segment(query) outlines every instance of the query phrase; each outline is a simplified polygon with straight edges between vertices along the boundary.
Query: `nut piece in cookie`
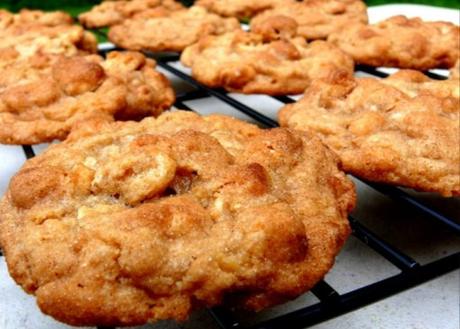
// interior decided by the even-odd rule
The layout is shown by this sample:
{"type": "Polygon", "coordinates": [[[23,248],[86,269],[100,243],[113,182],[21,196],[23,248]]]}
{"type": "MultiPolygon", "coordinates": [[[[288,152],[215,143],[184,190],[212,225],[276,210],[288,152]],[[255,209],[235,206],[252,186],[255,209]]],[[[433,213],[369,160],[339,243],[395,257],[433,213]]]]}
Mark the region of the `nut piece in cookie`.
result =
{"type": "Polygon", "coordinates": [[[155,62],[139,53],[131,52],[111,52],[105,60],[96,55],[84,56],[38,55],[25,59],[18,60],[3,66],[0,78],[0,142],[10,144],[35,144],[65,138],[76,122],[96,117],[104,120],[123,119],[138,119],[146,116],[157,115],[171,106],[175,98],[168,80],[160,73],[155,70],[155,62]]]}
{"type": "Polygon", "coordinates": [[[181,3],[173,0],[134,0],[130,1],[124,0],[118,1],[104,1],[100,4],[93,7],[90,11],[80,14],[78,18],[81,24],[89,28],[98,28],[115,25],[123,22],[124,20],[134,18],[143,18],[164,16],[172,11],[184,9],[181,3]]]}
{"type": "Polygon", "coordinates": [[[173,51],[180,52],[188,46],[198,41],[200,37],[208,35],[216,35],[231,31],[241,29],[239,22],[234,18],[223,18],[215,14],[207,12],[205,8],[194,6],[185,10],[175,11],[161,17],[149,18],[140,18],[127,20],[120,24],[110,28],[109,33],[109,37],[110,41],[123,48],[135,50],[168,51],[173,51]]]}
{"type": "Polygon", "coordinates": [[[460,55],[460,27],[448,22],[425,22],[418,18],[410,19],[404,16],[395,16],[374,25],[357,24],[349,25],[329,36],[328,41],[333,43],[352,56],[356,63],[372,66],[383,66],[422,70],[426,70],[434,68],[452,68],[460,55]]]}
{"type": "Polygon", "coordinates": [[[243,19],[252,17],[261,12],[274,7],[278,5],[285,5],[291,2],[296,2],[293,0],[199,0],[195,2],[196,5],[204,7],[211,12],[215,13],[222,16],[229,17],[235,17],[243,19]]]}
{"type": "Polygon", "coordinates": [[[43,153],[27,162],[12,180],[7,193],[0,203],[0,240],[11,275],[27,292],[36,295],[41,310],[61,321],[74,325],[103,326],[136,325],[163,319],[184,320],[194,309],[230,301],[241,307],[257,310],[294,298],[314,286],[332,266],[335,258],[350,232],[347,216],[355,204],[354,184],[338,169],[337,158],[313,134],[281,128],[268,130],[224,116],[201,117],[190,112],[165,112],[158,118],[147,118],[139,122],[91,122],[78,128],[63,143],[51,146],[43,153]]]}
{"type": "Polygon", "coordinates": [[[433,80],[416,71],[403,70],[388,78],[379,80],[370,78],[347,78],[337,81],[316,81],[306,91],[303,98],[296,103],[284,107],[279,114],[280,125],[291,128],[316,131],[327,145],[337,153],[342,161],[344,170],[367,180],[404,186],[423,191],[437,192],[445,196],[460,195],[460,140],[459,113],[460,109],[458,80],[433,80]]]}
{"type": "Polygon", "coordinates": [[[272,17],[281,15],[289,17],[295,20],[298,25],[297,32],[298,35],[310,40],[327,38],[331,33],[340,31],[345,27],[349,25],[358,23],[367,24],[368,20],[367,13],[367,7],[362,1],[356,0],[309,0],[311,1],[297,2],[295,1],[279,4],[272,9],[264,11],[251,20],[251,30],[256,30],[268,20],[272,17]]]}
{"type": "Polygon", "coordinates": [[[185,49],[181,57],[181,63],[192,68],[192,76],[200,82],[212,88],[222,87],[228,90],[245,93],[257,93],[275,95],[302,93],[309,85],[313,79],[343,75],[352,75],[354,66],[351,58],[335,46],[324,41],[315,41],[308,44],[303,37],[295,36],[297,24],[291,18],[283,16],[274,16],[257,27],[255,32],[236,31],[217,36],[208,36],[203,38],[197,43],[185,49]]]}

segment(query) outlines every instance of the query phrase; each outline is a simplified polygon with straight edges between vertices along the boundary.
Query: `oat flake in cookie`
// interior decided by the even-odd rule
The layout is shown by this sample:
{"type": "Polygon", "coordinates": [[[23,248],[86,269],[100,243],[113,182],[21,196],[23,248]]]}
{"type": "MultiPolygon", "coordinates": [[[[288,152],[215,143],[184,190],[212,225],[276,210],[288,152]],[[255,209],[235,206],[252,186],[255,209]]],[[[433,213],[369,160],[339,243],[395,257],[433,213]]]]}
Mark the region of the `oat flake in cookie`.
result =
{"type": "Polygon", "coordinates": [[[354,205],[355,195],[352,183],[338,168],[336,157],[313,134],[282,128],[267,130],[224,116],[201,117],[191,112],[166,112],[157,118],[147,118],[140,122],[108,122],[93,121],[75,131],[62,144],[54,145],[40,155],[28,161],[11,181],[8,191],[0,203],[0,242],[5,254],[11,276],[29,293],[35,294],[41,310],[61,321],[75,325],[136,325],[163,319],[185,320],[193,309],[216,305],[224,300],[256,311],[295,297],[309,289],[326,274],[350,232],[347,215],[354,205]]]}
{"type": "Polygon", "coordinates": [[[294,2],[296,0],[197,0],[195,3],[196,5],[204,7],[208,10],[222,16],[229,17],[245,18],[249,18],[261,12],[272,8],[279,5],[285,5],[288,3],[294,2]]]}
{"type": "Polygon", "coordinates": [[[335,76],[341,74],[352,76],[354,67],[352,59],[338,48],[333,45],[321,40],[307,43],[303,37],[296,36],[297,23],[287,16],[274,16],[260,25],[252,32],[239,31],[227,33],[219,36],[209,36],[202,38],[195,44],[185,49],[181,57],[181,63],[192,68],[192,76],[197,80],[207,86],[215,88],[222,87],[230,91],[240,92],[248,94],[256,93],[274,95],[297,94],[303,92],[310,84],[315,79],[335,76]]]}
{"type": "Polygon", "coordinates": [[[326,144],[338,154],[342,161],[345,171],[368,180],[409,187],[422,191],[437,192],[445,196],[460,195],[460,139],[459,115],[460,109],[458,80],[433,80],[416,71],[403,70],[388,78],[379,80],[370,78],[345,78],[333,81],[316,81],[305,93],[303,98],[295,103],[284,107],[279,114],[280,124],[286,127],[316,131],[326,144]]]}
{"type": "Polygon", "coordinates": [[[418,18],[408,18],[404,16],[395,16],[373,25],[355,24],[347,26],[329,36],[328,41],[338,46],[353,57],[356,63],[372,66],[384,66],[420,70],[426,70],[436,68],[452,68],[460,55],[460,27],[448,22],[425,22],[418,18]]]}
{"type": "Polygon", "coordinates": [[[163,75],[155,70],[155,62],[139,53],[131,52],[113,52],[108,54],[107,59],[94,55],[87,56],[35,55],[29,58],[16,60],[3,65],[0,80],[0,142],[8,144],[36,144],[65,138],[75,123],[96,117],[101,120],[125,119],[139,119],[146,116],[155,116],[171,106],[175,98],[169,82],[163,75]]]}

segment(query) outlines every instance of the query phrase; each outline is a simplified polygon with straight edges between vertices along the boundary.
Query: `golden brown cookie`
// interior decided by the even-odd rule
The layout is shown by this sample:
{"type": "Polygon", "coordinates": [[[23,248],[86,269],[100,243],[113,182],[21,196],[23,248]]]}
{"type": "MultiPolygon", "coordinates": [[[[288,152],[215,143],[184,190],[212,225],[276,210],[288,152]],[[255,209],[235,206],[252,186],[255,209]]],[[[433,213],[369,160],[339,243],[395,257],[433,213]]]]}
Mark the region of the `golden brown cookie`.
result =
{"type": "Polygon", "coordinates": [[[449,68],[453,66],[460,55],[460,28],[452,23],[444,22],[425,22],[418,18],[409,19],[404,16],[395,16],[374,25],[355,24],[347,26],[329,36],[328,41],[333,43],[352,56],[356,63],[374,66],[383,66],[404,68],[420,70],[426,70],[434,68],[449,68]]]}
{"type": "Polygon", "coordinates": [[[252,125],[223,116],[201,117],[190,112],[168,112],[156,119],[147,118],[140,122],[97,123],[83,127],[61,144],[52,146],[42,154],[28,161],[12,180],[6,195],[0,203],[0,240],[11,275],[28,293],[35,294],[41,310],[63,322],[75,325],[136,325],[163,319],[185,320],[193,309],[232,300],[237,305],[257,310],[293,298],[311,288],[331,268],[335,257],[350,232],[347,215],[354,205],[355,195],[352,183],[338,168],[335,156],[313,134],[285,129],[262,130],[252,125]]]}
{"type": "Polygon", "coordinates": [[[100,4],[93,7],[90,11],[80,14],[78,18],[81,24],[89,28],[97,28],[114,25],[122,23],[126,19],[164,16],[170,12],[184,9],[181,3],[173,0],[134,0],[130,1],[124,0],[119,1],[105,1],[100,4]]]}
{"type": "Polygon", "coordinates": [[[210,36],[203,38],[197,43],[185,49],[180,59],[184,65],[191,67],[193,77],[205,85],[213,88],[222,87],[228,90],[246,93],[258,93],[276,95],[302,93],[313,79],[333,76],[340,73],[352,76],[354,66],[351,58],[336,47],[324,41],[317,41],[307,44],[304,38],[295,36],[296,24],[294,20],[283,16],[272,17],[255,33],[240,31],[227,33],[220,36],[210,36]]]}
{"type": "Polygon", "coordinates": [[[251,30],[257,30],[259,26],[264,24],[266,20],[273,16],[283,15],[294,19],[298,25],[297,34],[309,40],[318,39],[324,39],[334,32],[340,31],[345,27],[351,24],[361,23],[366,24],[368,20],[367,13],[367,7],[362,1],[356,0],[309,0],[311,1],[298,2],[294,1],[280,4],[272,9],[263,12],[255,17],[251,21],[251,30]]]}
{"type": "Polygon", "coordinates": [[[175,51],[180,52],[186,47],[198,41],[199,38],[208,35],[215,35],[235,30],[240,29],[240,23],[234,18],[223,18],[208,12],[202,7],[194,6],[189,9],[173,12],[163,17],[149,18],[140,18],[125,21],[121,24],[111,27],[109,31],[109,37],[110,41],[123,48],[135,50],[168,51],[175,51]]]}
{"type": "Polygon", "coordinates": [[[105,120],[122,119],[136,119],[151,115],[157,115],[171,106],[174,101],[174,93],[165,77],[160,73],[154,70],[155,62],[138,53],[130,52],[113,52],[108,54],[106,61],[97,55],[83,56],[36,55],[24,60],[19,60],[3,67],[0,77],[0,142],[10,144],[35,144],[65,138],[74,123],[93,117],[98,117],[105,120]]]}
{"type": "Polygon", "coordinates": [[[430,79],[418,71],[403,70],[386,79],[362,78],[358,79],[346,78],[334,81],[316,81],[305,93],[304,97],[297,103],[285,106],[279,114],[280,125],[292,128],[316,131],[327,145],[337,152],[342,161],[345,171],[368,180],[410,187],[422,191],[430,191],[437,192],[445,196],[460,195],[460,171],[459,82],[452,80],[439,81],[430,79]]]}
{"type": "Polygon", "coordinates": [[[278,5],[282,5],[287,3],[294,2],[293,0],[199,0],[195,2],[196,5],[204,7],[208,10],[222,16],[228,17],[249,18],[265,10],[270,9],[278,5]]]}
{"type": "Polygon", "coordinates": [[[15,26],[36,25],[48,26],[69,25],[73,23],[72,17],[68,14],[62,11],[46,12],[38,10],[33,10],[23,9],[19,11],[19,13],[15,14],[5,10],[0,10],[0,30],[3,30],[9,27],[15,26]]]}

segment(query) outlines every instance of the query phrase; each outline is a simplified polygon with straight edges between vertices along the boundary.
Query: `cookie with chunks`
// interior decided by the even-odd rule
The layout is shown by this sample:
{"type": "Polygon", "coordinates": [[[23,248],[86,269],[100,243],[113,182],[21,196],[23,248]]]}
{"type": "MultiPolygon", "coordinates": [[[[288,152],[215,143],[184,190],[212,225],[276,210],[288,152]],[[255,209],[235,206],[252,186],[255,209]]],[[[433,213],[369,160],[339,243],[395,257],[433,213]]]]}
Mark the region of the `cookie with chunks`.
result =
{"type": "Polygon", "coordinates": [[[236,18],[224,18],[208,12],[202,7],[194,6],[188,9],[170,13],[162,17],[148,18],[142,18],[127,20],[120,24],[111,27],[109,31],[109,40],[122,48],[134,50],[167,51],[173,51],[180,52],[188,46],[198,41],[200,37],[208,35],[216,35],[242,28],[236,18]]]}
{"type": "Polygon", "coordinates": [[[309,40],[322,39],[326,39],[331,33],[340,31],[345,27],[349,25],[358,23],[367,24],[368,20],[366,4],[359,0],[312,0],[301,2],[293,1],[289,3],[282,3],[272,9],[264,11],[251,20],[251,30],[256,31],[260,28],[259,26],[265,24],[266,20],[274,16],[286,16],[295,20],[298,23],[297,34],[309,40]]]}
{"type": "Polygon", "coordinates": [[[78,18],[81,24],[89,28],[98,28],[115,25],[123,22],[124,20],[134,18],[142,18],[163,16],[172,11],[184,9],[181,3],[173,0],[134,0],[130,1],[124,0],[119,1],[105,1],[93,7],[90,11],[80,14],[78,18]]]}
{"type": "Polygon", "coordinates": [[[262,130],[252,125],[224,116],[201,117],[190,112],[165,112],[158,118],[147,118],[140,122],[90,123],[70,135],[68,139],[27,162],[12,180],[8,191],[0,204],[0,240],[11,275],[28,293],[35,294],[41,310],[61,321],[75,325],[136,325],[163,319],[184,320],[194,309],[231,300],[237,305],[257,310],[293,298],[311,288],[331,268],[335,257],[350,232],[347,215],[355,203],[354,185],[338,168],[335,156],[313,134],[285,129],[262,130]]]}
{"type": "Polygon", "coordinates": [[[323,141],[340,156],[345,171],[368,180],[409,187],[422,191],[438,192],[444,196],[460,195],[460,167],[459,86],[458,81],[450,80],[440,81],[431,79],[417,71],[403,70],[385,79],[362,78],[354,79],[350,78],[334,81],[317,81],[306,91],[303,98],[296,103],[285,106],[279,113],[279,121],[282,126],[298,129],[315,131],[322,137],[323,141]]]}
{"type": "Polygon", "coordinates": [[[175,98],[168,80],[160,73],[155,70],[155,62],[139,53],[131,52],[113,52],[108,54],[106,61],[96,55],[82,56],[36,55],[25,60],[19,60],[3,66],[0,78],[0,142],[8,144],[36,144],[65,138],[74,123],[93,117],[99,117],[106,120],[121,119],[137,119],[151,115],[157,115],[171,106],[175,98]]]}
{"type": "Polygon", "coordinates": [[[62,11],[44,12],[45,11],[36,10],[22,9],[17,13],[13,13],[6,10],[0,10],[0,31],[13,26],[35,25],[38,26],[40,25],[45,26],[72,25],[73,21],[72,17],[68,14],[62,11]]]}
{"type": "Polygon", "coordinates": [[[373,25],[357,24],[347,26],[329,36],[328,41],[338,46],[353,57],[356,63],[372,66],[382,66],[421,70],[426,70],[436,68],[452,68],[460,55],[460,28],[452,23],[444,22],[425,22],[418,18],[408,18],[404,16],[395,16],[373,25]]]}
{"type": "Polygon", "coordinates": [[[291,0],[199,0],[195,2],[196,5],[204,7],[209,11],[225,17],[235,17],[243,19],[252,17],[261,12],[265,10],[270,9],[278,5],[282,5],[287,3],[294,2],[291,0]]]}
{"type": "Polygon", "coordinates": [[[218,36],[210,36],[203,38],[197,43],[185,49],[181,57],[181,62],[192,69],[192,76],[197,80],[207,86],[215,88],[222,87],[228,90],[250,94],[257,93],[274,95],[293,94],[302,93],[314,79],[333,76],[339,74],[353,75],[354,65],[352,59],[338,48],[324,41],[315,41],[308,44],[303,37],[295,36],[297,25],[294,20],[284,16],[273,16],[255,33],[242,31],[231,32],[218,36]]]}

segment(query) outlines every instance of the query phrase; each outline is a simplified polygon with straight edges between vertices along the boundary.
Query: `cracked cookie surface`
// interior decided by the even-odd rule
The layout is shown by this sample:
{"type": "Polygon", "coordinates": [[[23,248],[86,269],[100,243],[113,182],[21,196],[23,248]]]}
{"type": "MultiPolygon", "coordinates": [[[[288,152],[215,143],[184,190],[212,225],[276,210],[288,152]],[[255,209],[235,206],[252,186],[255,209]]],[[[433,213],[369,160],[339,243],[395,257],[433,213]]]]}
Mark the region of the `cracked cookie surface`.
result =
{"type": "Polygon", "coordinates": [[[320,40],[309,43],[302,37],[296,36],[296,24],[294,20],[284,16],[275,16],[266,21],[264,25],[259,26],[257,33],[241,31],[232,32],[217,36],[207,36],[195,44],[185,49],[181,56],[181,62],[192,69],[192,76],[197,80],[207,86],[215,88],[222,87],[228,90],[245,93],[257,93],[274,95],[295,94],[302,93],[314,79],[334,76],[338,74],[352,75],[354,66],[351,58],[335,46],[320,40]]]}
{"type": "Polygon", "coordinates": [[[367,78],[345,78],[334,82],[317,81],[306,91],[303,98],[295,103],[284,107],[279,114],[280,125],[296,129],[307,129],[317,132],[326,144],[338,154],[342,161],[345,171],[368,180],[410,187],[417,190],[437,192],[445,196],[460,195],[460,170],[459,83],[454,80],[433,80],[417,71],[403,70],[383,80],[367,78]]]}
{"type": "Polygon", "coordinates": [[[345,27],[351,24],[362,23],[366,25],[368,21],[367,12],[367,7],[362,1],[356,0],[309,0],[311,1],[299,2],[294,1],[282,3],[269,10],[264,11],[251,20],[251,30],[257,29],[258,25],[262,24],[271,17],[280,15],[290,17],[298,23],[297,34],[309,40],[320,39],[324,39],[334,32],[340,31],[345,27]]]}
{"type": "Polygon", "coordinates": [[[173,51],[180,52],[206,35],[218,35],[230,31],[237,30],[241,28],[237,19],[233,18],[224,18],[209,12],[204,8],[198,6],[194,6],[185,10],[173,12],[161,17],[132,19],[111,27],[109,31],[109,40],[123,48],[134,50],[167,51],[173,51]]]}
{"type": "Polygon", "coordinates": [[[102,122],[95,120],[79,127],[63,143],[52,146],[42,154],[28,161],[11,182],[7,193],[0,203],[0,241],[12,276],[27,292],[35,294],[42,311],[64,322],[76,325],[134,325],[161,319],[184,320],[193,309],[227,302],[257,310],[295,297],[309,289],[328,271],[350,231],[347,216],[355,201],[354,185],[338,168],[336,157],[313,134],[285,129],[262,130],[252,125],[228,117],[215,115],[204,117],[188,112],[166,112],[157,118],[147,118],[139,122],[102,122]]]}
{"type": "Polygon", "coordinates": [[[0,78],[0,142],[10,144],[36,144],[65,138],[74,123],[93,117],[109,120],[118,119],[137,119],[151,115],[157,115],[171,106],[175,98],[168,80],[160,73],[155,70],[155,61],[145,58],[142,54],[133,52],[113,52],[108,54],[106,61],[97,55],[81,56],[36,55],[26,59],[19,59],[2,66],[2,74],[0,78]]]}
{"type": "Polygon", "coordinates": [[[426,70],[434,68],[452,68],[460,55],[460,30],[459,26],[446,22],[425,22],[418,18],[408,18],[404,16],[395,16],[373,25],[356,24],[347,26],[329,36],[328,41],[333,43],[352,56],[356,63],[372,66],[384,66],[420,70],[426,70]]]}
{"type": "Polygon", "coordinates": [[[124,20],[134,18],[143,18],[163,16],[169,13],[169,12],[184,9],[181,3],[173,0],[135,0],[129,1],[121,0],[119,1],[104,1],[100,4],[93,7],[90,11],[80,14],[78,18],[81,24],[89,28],[99,28],[119,24],[123,22],[124,20]]]}

